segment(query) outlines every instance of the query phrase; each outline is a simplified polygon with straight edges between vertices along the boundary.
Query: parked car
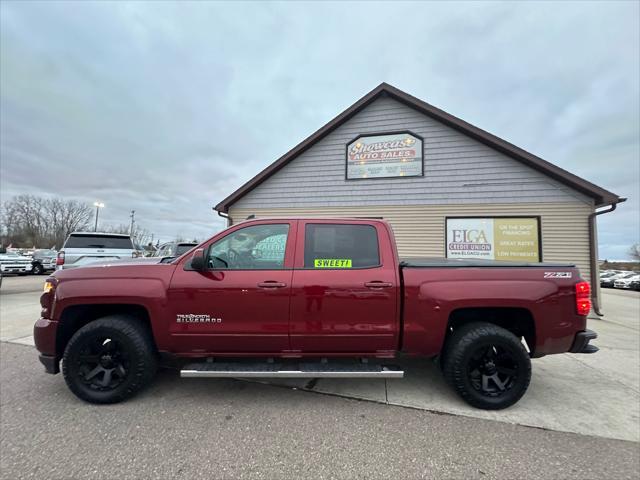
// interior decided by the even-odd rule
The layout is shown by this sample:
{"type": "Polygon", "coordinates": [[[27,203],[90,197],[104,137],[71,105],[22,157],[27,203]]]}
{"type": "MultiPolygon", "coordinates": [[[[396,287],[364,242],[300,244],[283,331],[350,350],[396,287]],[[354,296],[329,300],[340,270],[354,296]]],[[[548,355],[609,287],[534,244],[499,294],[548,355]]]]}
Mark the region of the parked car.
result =
{"type": "Polygon", "coordinates": [[[195,242],[169,242],[159,246],[158,250],[154,254],[155,257],[172,258],[178,257],[182,255],[190,250],[199,244],[195,242]]]}
{"type": "Polygon", "coordinates": [[[634,281],[640,281],[640,275],[638,274],[633,274],[633,275],[622,278],[616,279],[614,283],[614,288],[625,289],[631,289],[631,283],[634,281]]]}
{"type": "Polygon", "coordinates": [[[57,251],[50,249],[42,249],[38,250],[35,250],[32,255],[32,273],[35,275],[40,275],[55,270],[56,268],[57,251]]]}
{"type": "Polygon", "coordinates": [[[600,273],[600,279],[608,278],[609,277],[619,274],[620,272],[609,271],[605,271],[600,273]]]}
{"type": "Polygon", "coordinates": [[[56,262],[58,270],[71,268],[85,265],[96,262],[112,261],[129,258],[136,258],[138,254],[134,247],[131,237],[125,234],[102,233],[96,232],[74,232],[69,235],[62,248],[58,253],[56,262]]]}
{"type": "Polygon", "coordinates": [[[601,287],[608,288],[613,288],[616,280],[627,278],[635,275],[635,272],[625,272],[604,278],[600,280],[601,287]]]}
{"type": "Polygon", "coordinates": [[[31,260],[29,257],[25,257],[13,252],[7,252],[0,255],[0,267],[2,270],[3,274],[12,273],[20,275],[25,275],[31,272],[32,268],[31,260]]]}
{"type": "Polygon", "coordinates": [[[445,379],[465,401],[476,408],[503,409],[520,400],[531,380],[531,358],[564,352],[595,353],[599,349],[588,343],[598,336],[585,325],[591,307],[589,286],[574,265],[562,263],[519,263],[461,259],[399,259],[391,226],[383,220],[347,219],[264,219],[241,222],[207,240],[190,253],[165,264],[160,257],[59,271],[47,279],[41,300],[42,316],[34,326],[35,344],[48,374],[62,372],[69,389],[82,400],[97,403],[114,403],[128,398],[152,381],[159,359],[180,364],[182,377],[402,378],[405,373],[391,360],[398,356],[439,357],[445,379]]]}

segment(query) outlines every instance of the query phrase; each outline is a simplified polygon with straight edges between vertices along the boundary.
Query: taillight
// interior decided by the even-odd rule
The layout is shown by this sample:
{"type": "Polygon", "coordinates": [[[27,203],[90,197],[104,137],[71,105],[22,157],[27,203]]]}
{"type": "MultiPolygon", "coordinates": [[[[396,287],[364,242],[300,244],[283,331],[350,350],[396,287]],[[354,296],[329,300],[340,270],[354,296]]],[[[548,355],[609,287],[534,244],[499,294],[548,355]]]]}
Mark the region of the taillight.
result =
{"type": "Polygon", "coordinates": [[[64,251],[59,251],[61,252],[58,252],[56,260],[56,265],[64,265],[65,259],[65,255],[64,251]]]}
{"type": "Polygon", "coordinates": [[[576,295],[576,308],[577,314],[585,316],[589,314],[591,308],[590,291],[590,286],[588,282],[580,282],[575,285],[576,295]]]}

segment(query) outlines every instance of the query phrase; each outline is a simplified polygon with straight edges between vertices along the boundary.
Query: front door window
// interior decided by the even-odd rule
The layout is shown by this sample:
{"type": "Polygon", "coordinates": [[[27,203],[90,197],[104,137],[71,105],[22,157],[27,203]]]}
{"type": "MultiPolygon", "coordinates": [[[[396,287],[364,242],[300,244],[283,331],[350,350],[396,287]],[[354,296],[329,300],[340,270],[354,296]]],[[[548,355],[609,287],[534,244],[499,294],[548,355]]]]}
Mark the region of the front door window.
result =
{"type": "Polygon", "coordinates": [[[246,227],[235,231],[213,244],[209,250],[208,261],[209,268],[228,270],[280,270],[284,268],[286,246],[289,224],[266,224],[246,227]]]}

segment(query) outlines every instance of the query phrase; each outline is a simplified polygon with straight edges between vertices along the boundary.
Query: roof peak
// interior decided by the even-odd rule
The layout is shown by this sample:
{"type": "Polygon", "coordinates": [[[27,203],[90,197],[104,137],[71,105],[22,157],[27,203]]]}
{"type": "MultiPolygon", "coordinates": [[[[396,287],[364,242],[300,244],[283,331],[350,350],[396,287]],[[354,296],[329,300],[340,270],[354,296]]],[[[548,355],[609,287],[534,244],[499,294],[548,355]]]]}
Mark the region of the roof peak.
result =
{"type": "Polygon", "coordinates": [[[215,206],[214,209],[220,212],[228,212],[229,207],[248,192],[264,181],[313,145],[360,112],[384,93],[396,100],[518,161],[594,199],[596,207],[618,203],[626,200],[613,193],[573,174],[502,139],[405,92],[386,82],[382,82],[376,87],[334,118],[267,167],[215,206]]]}

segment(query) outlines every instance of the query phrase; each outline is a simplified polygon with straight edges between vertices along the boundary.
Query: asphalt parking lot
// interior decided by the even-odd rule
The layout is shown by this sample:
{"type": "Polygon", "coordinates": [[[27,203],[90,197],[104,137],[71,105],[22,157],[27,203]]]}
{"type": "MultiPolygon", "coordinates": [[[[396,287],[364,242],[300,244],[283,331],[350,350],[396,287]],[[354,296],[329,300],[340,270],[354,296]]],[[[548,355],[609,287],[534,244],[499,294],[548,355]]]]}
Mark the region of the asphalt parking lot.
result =
{"type": "Polygon", "coordinates": [[[558,355],[534,361],[534,377],[529,392],[516,406],[498,413],[470,409],[447,390],[430,362],[408,364],[408,379],[384,381],[325,380],[305,392],[306,382],[257,383],[238,380],[179,379],[175,372],[163,371],[152,387],[134,400],[120,405],[97,407],[82,403],[69,393],[61,377],[45,375],[32,347],[31,327],[40,310],[37,301],[44,277],[5,278],[0,293],[0,432],[0,472],[3,478],[61,478],[238,477],[251,478],[296,477],[410,477],[503,478],[523,477],[574,478],[636,478],[640,469],[639,448],[640,361],[639,352],[640,293],[607,290],[604,295],[605,320],[591,320],[590,327],[600,332],[598,355],[558,355]]]}

